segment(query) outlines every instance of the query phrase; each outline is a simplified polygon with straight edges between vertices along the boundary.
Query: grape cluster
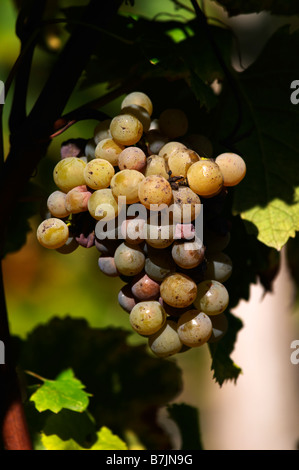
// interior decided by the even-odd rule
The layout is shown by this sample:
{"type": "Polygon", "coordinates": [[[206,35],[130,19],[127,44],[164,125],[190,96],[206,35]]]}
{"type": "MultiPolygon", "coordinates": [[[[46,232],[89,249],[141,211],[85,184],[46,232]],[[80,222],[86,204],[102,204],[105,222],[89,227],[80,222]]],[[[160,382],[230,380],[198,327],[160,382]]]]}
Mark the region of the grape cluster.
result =
{"type": "Polygon", "coordinates": [[[37,230],[37,238],[42,246],[63,253],[71,253],[79,246],[96,248],[99,254],[98,265],[101,272],[110,277],[120,277],[124,284],[118,295],[119,304],[129,315],[129,323],[134,331],[147,338],[150,349],[157,357],[166,357],[221,339],[227,331],[228,323],[225,312],[229,302],[229,294],[224,284],[232,274],[232,261],[224,251],[230,240],[229,226],[222,216],[223,205],[229,188],[238,184],[246,174],[246,164],[239,155],[225,152],[213,159],[213,145],[204,135],[188,134],[188,116],[181,109],[165,109],[157,120],[152,118],[153,106],[149,97],[141,92],[132,92],[122,101],[120,113],[113,118],[101,122],[95,127],[93,138],[87,141],[68,141],[61,146],[61,158],[54,168],[53,179],[58,189],[49,196],[47,203],[47,215],[37,230]],[[143,209],[143,215],[130,210],[136,204],[143,209]],[[195,228],[199,226],[202,230],[200,238],[195,228]],[[125,208],[125,217],[121,216],[125,208]]]}

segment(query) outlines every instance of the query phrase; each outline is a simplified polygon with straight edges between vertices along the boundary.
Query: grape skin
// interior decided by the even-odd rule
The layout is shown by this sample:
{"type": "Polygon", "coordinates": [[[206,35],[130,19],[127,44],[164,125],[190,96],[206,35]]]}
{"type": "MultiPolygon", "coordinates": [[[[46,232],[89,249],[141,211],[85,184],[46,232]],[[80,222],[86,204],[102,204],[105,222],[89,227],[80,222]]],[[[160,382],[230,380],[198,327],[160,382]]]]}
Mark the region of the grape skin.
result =
{"type": "Polygon", "coordinates": [[[167,164],[168,160],[172,154],[177,152],[179,150],[186,150],[187,148],[185,145],[179,142],[175,141],[171,141],[171,142],[166,143],[160,150],[158,155],[163,157],[165,160],[167,164]]]}
{"type": "Polygon", "coordinates": [[[205,274],[205,279],[208,280],[212,279],[222,283],[228,280],[232,273],[232,261],[230,257],[226,253],[222,252],[216,252],[207,255],[207,268],[205,274]]]}
{"type": "Polygon", "coordinates": [[[88,203],[89,199],[91,196],[91,192],[87,189],[86,185],[82,185],[84,186],[79,186],[69,191],[66,196],[66,207],[69,212],[70,213],[75,214],[83,212],[88,211],[88,203]]]}
{"type": "Polygon", "coordinates": [[[217,157],[215,161],[218,165],[223,176],[224,186],[230,187],[238,184],[242,181],[246,174],[246,166],[245,162],[242,157],[236,154],[232,153],[223,153],[217,157]]]}
{"type": "Polygon", "coordinates": [[[138,189],[139,185],[145,178],[143,174],[135,170],[122,170],[114,175],[111,181],[110,185],[113,195],[117,198],[121,196],[126,197],[126,204],[131,204],[139,202],[138,189]]]}
{"type": "Polygon", "coordinates": [[[84,175],[85,181],[87,186],[95,190],[108,188],[110,184],[111,180],[115,173],[113,165],[109,161],[100,158],[96,158],[89,162],[88,162],[84,170],[84,175]]]}
{"type": "Polygon", "coordinates": [[[217,281],[213,280],[206,280],[197,285],[197,296],[194,301],[194,305],[196,308],[210,316],[214,315],[218,315],[224,312],[228,305],[229,301],[229,295],[227,290],[223,284],[217,281]]]}
{"type": "Polygon", "coordinates": [[[173,243],[171,255],[174,260],[176,264],[180,267],[184,269],[192,269],[196,267],[203,262],[205,253],[205,249],[203,247],[199,248],[194,243],[190,242],[181,242],[177,241],[173,243]]]}
{"type": "Polygon", "coordinates": [[[119,291],[118,296],[118,302],[122,309],[128,313],[130,313],[133,308],[136,304],[137,303],[132,293],[131,288],[129,284],[127,284],[119,291]]]}
{"type": "Polygon", "coordinates": [[[198,195],[188,187],[181,186],[176,190],[172,190],[173,196],[173,217],[175,221],[181,221],[179,222],[189,223],[193,221],[197,218],[201,211],[201,201],[198,195]]]}
{"type": "Polygon", "coordinates": [[[141,172],[145,169],[147,160],[145,153],[141,149],[137,147],[127,147],[119,154],[118,159],[118,166],[121,171],[127,169],[132,170],[136,170],[141,172]]]}
{"type": "Polygon", "coordinates": [[[141,123],[143,127],[143,132],[148,132],[149,128],[150,128],[151,120],[150,116],[146,109],[141,106],[134,104],[122,108],[121,113],[122,114],[131,114],[137,118],[141,123]]]}
{"type": "Polygon", "coordinates": [[[188,170],[193,164],[199,161],[199,157],[197,153],[192,150],[188,149],[182,149],[184,150],[179,149],[171,154],[168,159],[168,167],[171,172],[171,176],[180,176],[186,178],[188,170]]]}
{"type": "Polygon", "coordinates": [[[114,197],[111,189],[107,188],[108,189],[103,189],[95,191],[91,196],[88,201],[88,209],[91,216],[97,220],[101,220],[101,219],[105,218],[105,220],[111,220],[115,218],[118,214],[118,210],[119,210],[117,202],[114,197]]]}
{"type": "Polygon", "coordinates": [[[145,262],[145,256],[139,246],[134,245],[130,245],[124,242],[116,249],[114,256],[116,266],[118,270],[122,275],[129,276],[134,276],[138,274],[143,270],[145,262]]]}
{"type": "Polygon", "coordinates": [[[113,138],[108,138],[101,140],[97,145],[95,151],[95,155],[96,159],[98,158],[106,160],[113,166],[117,166],[118,164],[118,158],[121,152],[125,149],[124,145],[120,145],[122,144],[116,142],[113,138]]]}
{"type": "Polygon", "coordinates": [[[160,286],[157,282],[150,278],[147,274],[142,273],[134,279],[133,279],[131,287],[132,293],[138,301],[154,300],[159,297],[160,290],[160,286]]]}
{"type": "Polygon", "coordinates": [[[111,122],[110,129],[111,134],[115,142],[116,142],[122,146],[130,146],[135,144],[139,141],[142,136],[143,132],[143,127],[140,121],[134,116],[130,114],[122,114],[113,118],[111,122]]]}
{"type": "Polygon", "coordinates": [[[146,110],[150,116],[152,115],[153,111],[153,105],[151,100],[148,95],[142,92],[136,91],[129,93],[123,100],[121,104],[121,109],[123,109],[128,106],[135,105],[140,106],[146,110]]]}
{"type": "Polygon", "coordinates": [[[157,252],[151,249],[148,253],[148,255],[145,261],[145,271],[149,277],[158,282],[162,282],[168,275],[175,272],[176,268],[175,264],[169,253],[166,251],[157,252]]]}
{"type": "Polygon", "coordinates": [[[155,225],[147,222],[146,229],[146,243],[150,246],[157,249],[164,249],[170,246],[173,242],[173,237],[174,229],[173,225],[155,225]]]}
{"type": "Polygon", "coordinates": [[[144,301],[136,304],[133,308],[130,314],[130,323],[134,331],[144,336],[149,336],[154,334],[162,328],[166,321],[166,314],[163,308],[158,301],[144,301]]]}
{"type": "Polygon", "coordinates": [[[145,170],[145,177],[147,177],[153,175],[159,176],[163,177],[168,180],[169,178],[168,169],[165,162],[164,158],[157,155],[151,155],[151,156],[147,158],[147,162],[145,170]]]}
{"type": "Polygon", "coordinates": [[[197,293],[197,286],[195,282],[189,277],[183,274],[179,273],[175,273],[171,274],[165,278],[160,287],[160,294],[163,300],[169,305],[173,307],[179,308],[183,308],[192,305],[196,297],[197,293]]]}
{"type": "Polygon", "coordinates": [[[115,262],[114,257],[101,256],[98,260],[98,265],[102,273],[110,277],[117,277],[119,276],[119,272],[117,269],[115,262]]]}
{"type": "Polygon", "coordinates": [[[68,241],[69,237],[69,229],[67,225],[61,219],[55,218],[50,218],[45,220],[38,226],[37,231],[37,239],[42,246],[49,249],[57,249],[63,246],[68,241]]]}
{"type": "Polygon", "coordinates": [[[190,188],[197,194],[204,197],[212,197],[219,193],[223,186],[223,177],[219,167],[215,162],[208,160],[201,160],[191,165],[187,173],[187,178],[190,188]]]}
{"type": "Polygon", "coordinates": [[[75,187],[85,185],[84,171],[86,164],[83,160],[75,157],[67,157],[57,163],[53,171],[53,178],[55,183],[61,191],[66,193],[75,187]]]}
{"type": "Polygon", "coordinates": [[[183,344],[189,347],[199,347],[206,343],[210,338],[212,334],[212,322],[208,315],[195,309],[193,309],[186,312],[179,318],[178,323],[178,334],[183,344]]]}
{"type": "Polygon", "coordinates": [[[67,217],[70,213],[67,208],[66,205],[66,195],[64,192],[60,191],[54,191],[48,198],[47,203],[47,207],[53,218],[63,218],[67,217]]]}
{"type": "MultiPolygon", "coordinates": [[[[168,181],[164,178],[160,176],[152,175],[147,177],[139,184],[138,189],[138,194],[140,202],[148,209],[155,210],[155,208],[150,206],[154,205],[158,205],[165,204],[168,206],[172,201],[172,190],[170,185],[168,181]]],[[[158,210],[157,206],[156,210],[158,210]]]]}
{"type": "Polygon", "coordinates": [[[168,319],[164,325],[158,332],[153,335],[149,337],[148,343],[151,350],[157,357],[168,357],[176,354],[181,351],[183,344],[177,332],[177,323],[172,320],[168,319]]]}
{"type": "Polygon", "coordinates": [[[145,229],[145,225],[146,223],[144,219],[140,219],[136,218],[134,219],[129,219],[122,222],[121,228],[121,232],[122,236],[126,241],[128,243],[133,245],[143,243],[144,240],[146,236],[145,229]]]}

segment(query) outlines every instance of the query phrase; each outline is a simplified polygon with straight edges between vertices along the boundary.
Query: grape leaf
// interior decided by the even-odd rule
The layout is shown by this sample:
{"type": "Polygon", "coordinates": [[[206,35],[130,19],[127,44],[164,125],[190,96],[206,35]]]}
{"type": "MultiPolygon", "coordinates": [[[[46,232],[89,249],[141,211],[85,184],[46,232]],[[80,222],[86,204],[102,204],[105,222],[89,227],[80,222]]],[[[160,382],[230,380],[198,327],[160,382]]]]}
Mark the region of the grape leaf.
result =
{"type": "Polygon", "coordinates": [[[30,400],[34,401],[37,410],[41,412],[48,410],[57,413],[64,408],[80,412],[82,412],[88,407],[90,395],[83,390],[84,386],[74,375],[73,370],[69,369],[60,373],[55,380],[51,380],[45,379],[43,385],[40,386],[36,392],[31,395],[30,400]]]}
{"type": "Polygon", "coordinates": [[[228,320],[228,330],[225,336],[219,342],[209,344],[209,347],[212,358],[211,368],[214,372],[213,377],[221,387],[225,381],[231,380],[236,381],[242,371],[240,367],[234,363],[230,356],[234,349],[237,334],[243,326],[242,321],[227,311],[226,315],[228,320]]]}
{"type": "MultiPolygon", "coordinates": [[[[247,163],[247,174],[243,181],[235,188],[234,211],[241,214],[242,218],[249,222],[254,234],[263,243],[278,250],[282,248],[290,237],[294,237],[299,228],[299,136],[298,132],[299,118],[299,109],[290,102],[290,86],[294,76],[299,75],[299,64],[297,59],[299,51],[299,31],[290,34],[289,27],[283,27],[272,36],[259,57],[247,70],[239,74],[237,86],[243,115],[239,115],[240,125],[239,133],[235,138],[233,150],[242,155],[247,163]]],[[[227,101],[223,116],[223,126],[231,125],[236,116],[233,111],[234,107],[231,98],[227,101]]]]}
{"type": "Polygon", "coordinates": [[[241,14],[256,13],[261,12],[265,10],[277,15],[297,15],[299,12],[299,6],[297,0],[246,0],[246,3],[242,0],[213,0],[215,1],[223,6],[228,12],[230,16],[240,15],[241,14]]]}
{"type": "Polygon", "coordinates": [[[177,425],[180,431],[181,437],[181,450],[203,450],[203,446],[201,442],[200,430],[199,421],[198,411],[195,407],[188,405],[184,403],[175,403],[167,407],[167,410],[170,417],[177,425]]]}
{"type": "Polygon", "coordinates": [[[125,442],[120,439],[117,435],[113,434],[109,428],[103,426],[97,433],[97,439],[95,443],[89,448],[81,447],[74,439],[63,440],[56,435],[47,435],[43,433],[41,440],[44,447],[48,450],[127,450],[127,446],[125,442]]]}

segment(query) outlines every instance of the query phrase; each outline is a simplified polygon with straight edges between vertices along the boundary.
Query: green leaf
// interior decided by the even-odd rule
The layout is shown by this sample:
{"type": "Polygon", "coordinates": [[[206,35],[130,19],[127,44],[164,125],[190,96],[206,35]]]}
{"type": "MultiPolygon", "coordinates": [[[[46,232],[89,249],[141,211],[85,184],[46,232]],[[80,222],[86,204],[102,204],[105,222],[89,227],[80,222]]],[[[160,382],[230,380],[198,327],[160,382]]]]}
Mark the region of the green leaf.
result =
{"type": "Polygon", "coordinates": [[[60,373],[55,380],[45,380],[43,384],[30,398],[34,402],[37,409],[40,412],[47,410],[57,413],[64,408],[79,412],[83,412],[88,407],[90,395],[83,390],[84,386],[74,375],[73,370],[69,369],[60,373]]]}
{"type": "Polygon", "coordinates": [[[167,407],[167,409],[169,416],[177,425],[180,431],[181,439],[181,450],[203,450],[203,446],[201,441],[198,410],[194,407],[184,403],[179,404],[173,404],[167,407]]]}
{"type": "Polygon", "coordinates": [[[299,6],[297,0],[246,0],[246,2],[242,0],[213,0],[215,1],[223,6],[228,12],[230,16],[252,13],[257,13],[261,12],[265,10],[277,15],[297,15],[299,12],[299,6]]]}
{"type": "Polygon", "coordinates": [[[295,75],[299,77],[299,63],[297,59],[299,50],[299,30],[291,35],[288,27],[283,27],[274,34],[257,60],[246,70],[240,74],[236,82],[239,92],[242,115],[237,115],[232,98],[227,98],[226,106],[223,111],[222,122],[227,133],[229,123],[231,129],[233,120],[239,119],[240,129],[231,148],[245,159],[247,166],[247,173],[244,179],[235,189],[234,212],[239,213],[244,220],[250,223],[254,233],[261,242],[278,250],[282,248],[290,237],[294,237],[299,228],[299,107],[292,104],[290,99],[291,93],[290,87],[295,75]]]}
{"type": "Polygon", "coordinates": [[[112,433],[111,430],[103,426],[97,434],[97,439],[94,445],[89,448],[82,447],[75,441],[73,439],[63,440],[56,435],[47,435],[43,433],[41,439],[43,446],[48,450],[127,450],[127,446],[125,442],[121,440],[118,436],[112,433]]]}
{"type": "Polygon", "coordinates": [[[232,380],[236,382],[239,376],[242,371],[241,368],[234,363],[230,356],[234,349],[237,335],[239,331],[243,326],[242,321],[230,313],[226,313],[228,321],[228,330],[225,336],[219,342],[209,344],[209,347],[212,358],[211,368],[214,372],[213,377],[221,387],[225,381],[232,380]]]}
{"type": "Polygon", "coordinates": [[[95,444],[91,447],[91,450],[127,450],[127,446],[124,441],[123,441],[117,436],[111,432],[111,430],[104,426],[103,426],[97,434],[98,439],[97,440],[95,444]]]}

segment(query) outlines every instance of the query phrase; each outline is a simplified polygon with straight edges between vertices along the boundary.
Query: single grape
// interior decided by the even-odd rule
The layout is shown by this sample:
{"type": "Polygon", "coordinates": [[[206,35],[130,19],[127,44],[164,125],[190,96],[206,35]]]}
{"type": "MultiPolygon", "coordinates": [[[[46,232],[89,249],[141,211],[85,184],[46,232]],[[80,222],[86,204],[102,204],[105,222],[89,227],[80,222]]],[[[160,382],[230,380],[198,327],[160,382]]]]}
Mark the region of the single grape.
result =
{"type": "Polygon", "coordinates": [[[145,170],[145,177],[152,176],[150,175],[155,175],[163,177],[168,180],[169,178],[168,169],[165,162],[164,158],[157,155],[152,155],[147,158],[147,162],[145,170]]]}
{"type": "Polygon", "coordinates": [[[144,301],[136,304],[133,308],[130,314],[130,323],[134,331],[135,331],[141,335],[148,336],[154,334],[162,328],[166,321],[166,314],[163,308],[158,301],[144,301]]]}
{"type": "Polygon", "coordinates": [[[145,262],[145,256],[141,249],[136,245],[130,245],[125,242],[118,246],[115,252],[114,257],[116,266],[118,270],[122,275],[129,276],[134,276],[138,274],[143,270],[145,262]]]}
{"type": "Polygon", "coordinates": [[[186,178],[188,170],[194,163],[199,161],[199,157],[197,153],[192,150],[188,149],[180,149],[171,154],[168,159],[168,167],[171,172],[171,176],[180,176],[186,178]]]}
{"type": "Polygon", "coordinates": [[[232,261],[230,257],[226,254],[222,252],[214,252],[207,255],[207,268],[205,274],[205,279],[208,280],[212,279],[222,283],[229,279],[232,273],[232,261]]]}
{"type": "Polygon", "coordinates": [[[131,146],[126,148],[119,154],[118,159],[118,166],[121,171],[127,169],[132,170],[136,170],[141,172],[145,169],[147,160],[145,154],[140,148],[131,146]]]}
{"type": "Polygon", "coordinates": [[[161,134],[158,130],[150,130],[146,135],[147,143],[147,147],[149,155],[155,155],[159,154],[160,150],[165,146],[169,139],[165,136],[161,134]]]}
{"type": "Polygon", "coordinates": [[[118,158],[120,154],[124,149],[125,147],[119,143],[118,143],[112,138],[107,138],[105,139],[100,141],[97,145],[95,151],[95,155],[96,159],[102,159],[106,160],[113,166],[117,166],[118,164],[118,158]]]}
{"type": "Polygon", "coordinates": [[[61,191],[66,193],[75,187],[80,186],[85,184],[84,171],[86,164],[83,160],[75,157],[68,157],[58,162],[55,167],[53,173],[53,178],[55,183],[61,191]]]}
{"type": "Polygon", "coordinates": [[[164,325],[158,332],[153,335],[149,337],[149,346],[151,350],[156,356],[161,357],[168,357],[178,353],[182,348],[183,344],[177,332],[177,324],[174,320],[167,319],[164,325]]]}
{"type": "Polygon", "coordinates": [[[67,208],[66,205],[66,195],[64,192],[60,191],[54,191],[48,198],[47,203],[47,207],[52,217],[57,218],[63,218],[67,217],[70,213],[67,208]]]}
{"type": "Polygon", "coordinates": [[[112,119],[108,119],[101,122],[95,127],[94,132],[94,140],[96,145],[101,141],[105,139],[111,138],[110,128],[111,120],[112,119]]]}
{"type": "Polygon", "coordinates": [[[174,141],[171,141],[167,143],[160,149],[159,154],[159,156],[162,156],[165,160],[167,164],[169,158],[172,154],[177,152],[179,150],[187,150],[187,147],[182,143],[174,141]]]}
{"type": "Polygon", "coordinates": [[[137,276],[133,279],[131,287],[132,292],[135,297],[139,301],[153,300],[158,299],[160,291],[160,285],[143,272],[137,276]]]}
{"type": "Polygon", "coordinates": [[[113,138],[115,142],[122,146],[130,146],[135,144],[141,139],[143,132],[143,127],[140,121],[134,116],[130,114],[120,114],[112,119],[110,127],[110,131],[113,138]]]}
{"type": "Polygon", "coordinates": [[[122,309],[127,312],[130,313],[133,308],[136,304],[137,303],[135,298],[132,292],[131,288],[129,284],[127,284],[119,290],[118,297],[118,302],[122,309]]]}
{"type": "Polygon", "coordinates": [[[122,109],[128,106],[135,105],[140,106],[146,110],[150,116],[152,115],[153,111],[153,107],[151,99],[144,93],[139,91],[135,91],[130,93],[123,99],[123,100],[121,104],[121,109],[122,109]]]}
{"type": "Polygon", "coordinates": [[[88,201],[91,196],[91,192],[87,189],[86,185],[82,185],[84,186],[79,186],[74,188],[67,193],[66,198],[66,207],[69,212],[70,213],[75,214],[83,212],[88,211],[88,201]]]}
{"type": "Polygon", "coordinates": [[[110,277],[118,277],[119,275],[115,262],[114,257],[102,256],[98,258],[98,265],[102,273],[110,277]]]}
{"type": "Polygon", "coordinates": [[[170,185],[168,181],[164,178],[160,176],[152,175],[143,179],[140,183],[138,187],[138,194],[140,202],[148,209],[153,210],[158,210],[158,207],[153,207],[154,205],[158,206],[159,205],[165,204],[168,206],[172,201],[172,190],[170,185]]]}
{"type": "Polygon", "coordinates": [[[179,273],[171,274],[165,278],[160,287],[160,294],[163,300],[169,305],[173,307],[179,308],[183,308],[191,305],[194,301],[197,295],[197,287],[195,282],[189,277],[183,274],[179,273]]]}
{"type": "Polygon", "coordinates": [[[210,160],[201,160],[191,165],[187,173],[187,177],[190,188],[197,194],[204,197],[211,197],[219,193],[223,186],[223,177],[219,167],[216,163],[210,160]]]}
{"type": "Polygon", "coordinates": [[[103,189],[95,191],[91,196],[88,201],[88,209],[90,214],[94,219],[99,220],[105,218],[105,220],[111,220],[117,217],[119,209],[118,204],[110,188],[106,188],[108,189],[103,189]]]}
{"type": "Polygon", "coordinates": [[[61,247],[56,249],[56,251],[62,254],[70,254],[74,252],[79,246],[79,245],[76,239],[72,236],[70,237],[69,237],[65,244],[61,247]]]}
{"type": "Polygon", "coordinates": [[[137,118],[141,123],[143,127],[143,132],[148,132],[151,123],[151,119],[149,114],[145,108],[141,106],[135,105],[137,104],[133,104],[122,108],[121,113],[122,114],[131,114],[137,118]]]}
{"type": "Polygon", "coordinates": [[[178,323],[178,327],[177,331],[182,343],[189,347],[199,347],[206,343],[210,338],[212,334],[212,322],[208,315],[195,309],[193,309],[186,312],[179,318],[178,323]]]}
{"type": "Polygon", "coordinates": [[[227,332],[228,330],[228,321],[227,316],[223,313],[218,315],[210,317],[212,324],[212,334],[208,341],[209,343],[213,343],[217,342],[223,338],[227,332]]]}
{"type": "Polygon", "coordinates": [[[173,189],[173,208],[172,206],[173,214],[173,220],[180,222],[189,223],[193,221],[197,218],[201,211],[201,201],[198,195],[188,187],[181,186],[177,189],[173,189]]]}
{"type": "Polygon", "coordinates": [[[186,241],[180,242],[182,241],[177,241],[173,243],[172,250],[171,254],[173,259],[178,266],[184,269],[190,269],[194,268],[198,266],[203,262],[205,255],[205,249],[202,245],[199,249],[198,247],[198,243],[190,242],[186,241]]]}
{"type": "Polygon", "coordinates": [[[122,196],[126,198],[126,203],[131,204],[139,202],[138,189],[139,185],[145,178],[143,174],[135,170],[122,170],[115,174],[112,179],[110,186],[113,194],[115,198],[122,196]]]}
{"type": "Polygon", "coordinates": [[[159,118],[159,125],[161,132],[169,138],[174,139],[185,135],[188,129],[188,119],[185,113],[181,109],[171,108],[163,111],[159,118]]]}
{"type": "Polygon", "coordinates": [[[217,157],[215,161],[218,165],[223,176],[224,185],[229,187],[234,186],[238,184],[242,181],[246,174],[246,164],[242,157],[234,153],[223,153],[217,157]]]}
{"type": "Polygon", "coordinates": [[[187,147],[192,149],[196,152],[202,157],[211,158],[213,154],[213,145],[209,139],[205,136],[200,134],[192,134],[187,136],[184,140],[187,147]]]}
{"type": "Polygon", "coordinates": [[[104,159],[99,158],[95,158],[88,163],[87,164],[84,170],[84,175],[85,181],[87,186],[95,190],[107,188],[109,187],[111,180],[115,173],[113,165],[108,161],[104,159]]]}
{"type": "Polygon", "coordinates": [[[42,246],[49,249],[57,249],[61,247],[67,243],[69,236],[69,229],[67,225],[61,219],[55,218],[50,218],[45,220],[38,226],[37,231],[37,239],[42,246]]]}
{"type": "Polygon", "coordinates": [[[219,314],[224,312],[228,305],[229,301],[229,295],[227,290],[223,284],[217,281],[213,280],[206,280],[197,285],[197,296],[194,301],[194,305],[196,308],[210,316],[219,314]]]}

